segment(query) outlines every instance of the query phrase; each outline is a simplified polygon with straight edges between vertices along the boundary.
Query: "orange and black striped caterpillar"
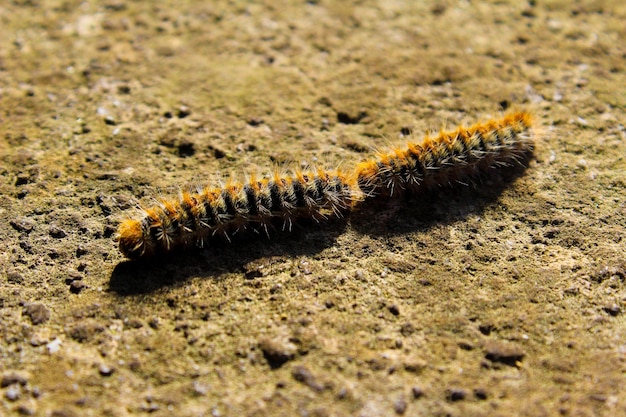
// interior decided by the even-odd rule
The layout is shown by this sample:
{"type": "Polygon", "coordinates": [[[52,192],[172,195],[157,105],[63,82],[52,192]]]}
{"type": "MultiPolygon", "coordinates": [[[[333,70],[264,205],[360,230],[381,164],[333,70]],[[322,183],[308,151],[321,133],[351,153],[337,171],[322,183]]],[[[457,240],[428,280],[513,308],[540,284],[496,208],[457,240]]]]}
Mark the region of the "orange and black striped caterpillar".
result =
{"type": "Polygon", "coordinates": [[[207,239],[218,234],[229,240],[229,235],[245,229],[263,230],[267,233],[267,226],[276,219],[283,220],[283,227],[291,229],[292,222],[301,218],[322,220],[329,216],[340,216],[351,208],[356,198],[354,181],[340,171],[327,171],[319,169],[315,172],[297,172],[293,175],[282,176],[276,172],[271,179],[260,179],[250,178],[246,183],[232,182],[223,187],[205,187],[194,192],[184,191],[176,200],[161,200],[159,204],[144,210],[144,216],[141,220],[127,219],[120,224],[118,235],[119,247],[124,255],[131,259],[167,252],[173,249],[192,246],[202,247],[207,239]]]}
{"type": "Polygon", "coordinates": [[[452,131],[439,133],[436,137],[427,137],[420,143],[409,142],[405,149],[396,149],[386,153],[379,153],[377,158],[357,164],[356,173],[358,185],[366,196],[392,196],[406,191],[420,191],[457,182],[466,183],[490,169],[520,163],[525,155],[533,150],[533,139],[531,133],[532,119],[528,112],[516,112],[497,120],[474,124],[469,127],[460,127],[452,131]]]}
{"type": "Polygon", "coordinates": [[[208,187],[182,192],[178,199],[163,200],[153,207],[145,209],[142,219],[129,219],[122,222],[117,235],[120,250],[128,258],[134,259],[166,252],[178,248],[203,245],[208,238],[219,234],[228,240],[230,235],[242,230],[267,230],[269,224],[276,220],[282,220],[284,227],[290,227],[297,219],[312,219],[320,221],[332,216],[339,217],[353,209],[357,203],[364,204],[372,197],[393,197],[405,191],[416,192],[457,182],[466,183],[494,168],[520,163],[533,149],[532,118],[528,112],[516,112],[499,119],[440,133],[434,137],[427,137],[420,143],[409,142],[406,148],[378,154],[376,158],[359,163],[353,171],[346,173],[335,171],[298,172],[283,176],[276,172],[270,179],[251,178],[245,183],[231,181],[223,187],[208,187]]]}

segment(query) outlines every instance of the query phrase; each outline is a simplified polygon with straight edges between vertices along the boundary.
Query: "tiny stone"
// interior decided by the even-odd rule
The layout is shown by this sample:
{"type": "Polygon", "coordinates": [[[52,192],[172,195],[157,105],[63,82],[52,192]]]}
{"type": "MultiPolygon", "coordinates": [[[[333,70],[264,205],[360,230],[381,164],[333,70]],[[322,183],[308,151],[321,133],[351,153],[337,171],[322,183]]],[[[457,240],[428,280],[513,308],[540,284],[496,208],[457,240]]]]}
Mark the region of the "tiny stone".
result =
{"type": "Polygon", "coordinates": [[[19,399],[21,395],[21,390],[19,385],[13,385],[8,388],[7,389],[5,393],[6,398],[10,401],[15,401],[19,399]]]}
{"type": "Polygon", "coordinates": [[[563,100],[563,94],[561,92],[557,91],[556,90],[553,94],[553,101],[559,102],[563,100]]]}
{"type": "Polygon", "coordinates": [[[401,334],[406,337],[411,335],[411,334],[415,333],[416,330],[414,326],[410,323],[406,323],[401,326],[400,331],[401,334]]]}
{"type": "Polygon", "coordinates": [[[465,390],[461,389],[454,388],[446,390],[446,400],[454,402],[463,400],[466,398],[466,394],[465,390]]]}
{"type": "Polygon", "coordinates": [[[263,275],[262,266],[261,268],[257,268],[248,270],[245,273],[245,279],[249,280],[253,280],[253,279],[262,277],[263,275]]]}
{"type": "Polygon", "coordinates": [[[482,388],[477,388],[473,391],[475,397],[480,400],[486,400],[488,397],[487,391],[482,388]]]}
{"type": "Polygon", "coordinates": [[[277,285],[273,285],[271,289],[270,287],[270,294],[276,294],[282,291],[283,287],[281,284],[275,284],[277,285]]]}
{"type": "Polygon", "coordinates": [[[29,183],[30,181],[30,177],[28,174],[24,173],[21,173],[17,175],[15,185],[18,186],[25,185],[29,183]]]}
{"type": "Polygon", "coordinates": [[[459,348],[460,348],[463,350],[469,351],[473,350],[474,346],[469,342],[465,341],[460,341],[458,344],[459,348]]]}
{"type": "Polygon", "coordinates": [[[30,318],[33,325],[37,325],[48,321],[50,317],[50,313],[48,309],[43,304],[36,303],[32,304],[28,304],[25,308],[25,314],[30,318]]]}
{"type": "Polygon", "coordinates": [[[295,366],[292,371],[292,375],[295,380],[302,383],[306,385],[315,391],[320,392],[324,390],[324,386],[317,382],[314,376],[306,367],[302,366],[295,366]]]}
{"type": "Polygon", "coordinates": [[[79,244],[76,250],[76,256],[77,258],[87,254],[88,253],[88,249],[82,244],[79,244]]]}
{"type": "Polygon", "coordinates": [[[424,360],[416,359],[414,360],[405,362],[404,365],[404,369],[409,372],[416,373],[420,372],[428,366],[426,362],[424,360]]]}
{"type": "Polygon", "coordinates": [[[72,281],[70,284],[70,292],[74,294],[78,294],[87,286],[81,281],[72,281]]]}
{"type": "Polygon", "coordinates": [[[247,123],[251,126],[255,127],[260,125],[264,123],[264,120],[261,118],[256,117],[252,117],[248,119],[247,123]]]}
{"type": "Polygon", "coordinates": [[[272,369],[276,369],[281,367],[284,364],[295,357],[296,347],[292,343],[285,341],[267,338],[265,338],[259,341],[259,346],[265,358],[272,369]]]}
{"type": "Polygon", "coordinates": [[[33,230],[34,226],[34,222],[29,219],[24,217],[19,217],[21,218],[17,218],[10,221],[10,225],[17,231],[23,233],[29,233],[33,230]]]}
{"type": "Polygon", "coordinates": [[[148,321],[148,325],[153,329],[155,329],[155,330],[159,328],[160,321],[158,317],[153,317],[148,321]]]}
{"type": "Polygon", "coordinates": [[[496,362],[511,366],[517,366],[517,363],[523,360],[525,354],[519,346],[511,343],[505,343],[494,341],[490,341],[485,347],[485,358],[492,362],[496,362]]]}
{"type": "Polygon", "coordinates": [[[399,307],[397,305],[393,304],[388,307],[389,312],[395,316],[398,316],[400,313],[399,307]]]}
{"type": "Polygon", "coordinates": [[[52,417],[76,417],[77,415],[76,413],[71,410],[67,409],[58,409],[51,412],[53,413],[49,414],[52,417]]]}
{"type": "Polygon", "coordinates": [[[125,324],[127,328],[136,329],[143,327],[143,323],[140,320],[136,319],[131,319],[126,322],[125,323],[125,324]]]}
{"type": "Polygon", "coordinates": [[[61,339],[57,338],[55,338],[55,339],[47,344],[46,347],[49,353],[52,354],[58,352],[62,343],[61,339]]]}
{"type": "Polygon", "coordinates": [[[35,414],[34,410],[23,404],[18,406],[17,410],[20,415],[29,416],[35,415],[35,414]]]}
{"type": "Polygon", "coordinates": [[[141,369],[142,363],[137,359],[130,361],[129,365],[129,369],[134,372],[136,372],[140,370],[141,369]]]}
{"type": "Polygon", "coordinates": [[[206,384],[207,383],[202,383],[198,381],[194,381],[192,384],[192,388],[194,393],[201,396],[204,396],[208,394],[210,390],[210,385],[206,384]]]}
{"type": "Polygon", "coordinates": [[[73,271],[69,271],[71,272],[68,272],[68,276],[69,277],[65,278],[65,283],[68,285],[72,283],[74,281],[79,281],[83,279],[83,275],[78,272],[73,271]]]}
{"type": "Polygon", "coordinates": [[[220,159],[226,157],[227,153],[223,150],[214,146],[209,146],[209,150],[213,150],[213,154],[216,159],[220,159]]]}
{"type": "Polygon", "coordinates": [[[605,312],[614,317],[620,314],[621,312],[621,307],[615,303],[608,306],[605,306],[603,309],[605,312]]]}
{"type": "Polygon", "coordinates": [[[601,402],[603,403],[607,401],[607,397],[606,396],[602,394],[597,393],[595,394],[591,394],[590,393],[589,398],[595,401],[601,402]]]}
{"type": "Polygon", "coordinates": [[[66,232],[56,226],[51,226],[49,229],[49,235],[55,238],[63,238],[67,236],[66,232]]]}
{"type": "Polygon", "coordinates": [[[414,386],[411,391],[414,399],[418,399],[422,397],[424,394],[423,390],[420,387],[414,386]]]}
{"type": "Polygon", "coordinates": [[[400,398],[394,402],[394,409],[395,413],[399,415],[403,415],[406,411],[407,407],[407,404],[404,398],[400,398]]]}
{"type": "Polygon", "coordinates": [[[1,380],[0,383],[0,387],[4,388],[13,385],[17,384],[22,385],[26,385],[27,381],[25,378],[17,374],[13,373],[12,374],[4,375],[1,380]]]}
{"type": "Polygon", "coordinates": [[[494,328],[495,327],[490,324],[483,324],[479,325],[479,331],[484,335],[490,335],[490,334],[494,328]]]}
{"type": "Polygon", "coordinates": [[[106,365],[102,364],[99,368],[99,373],[103,376],[111,376],[114,372],[114,368],[110,367],[106,365]]]}
{"type": "Polygon", "coordinates": [[[7,278],[8,282],[12,283],[19,284],[23,283],[23,277],[20,273],[16,272],[10,272],[7,274],[7,278]]]}
{"type": "Polygon", "coordinates": [[[184,106],[180,106],[178,111],[177,116],[179,118],[184,118],[190,115],[191,114],[191,110],[186,106],[182,105],[184,106]]]}

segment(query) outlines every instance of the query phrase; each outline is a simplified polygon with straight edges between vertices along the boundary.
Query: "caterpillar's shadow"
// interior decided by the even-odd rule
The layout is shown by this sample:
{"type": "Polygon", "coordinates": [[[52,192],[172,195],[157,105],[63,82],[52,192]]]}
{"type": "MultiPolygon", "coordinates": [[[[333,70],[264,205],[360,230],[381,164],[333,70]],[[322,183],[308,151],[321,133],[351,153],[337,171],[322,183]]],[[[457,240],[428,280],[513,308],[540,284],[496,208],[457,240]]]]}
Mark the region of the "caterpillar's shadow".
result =
{"type": "Polygon", "coordinates": [[[527,163],[504,170],[494,170],[488,178],[479,179],[473,184],[469,186],[459,184],[450,186],[446,186],[416,194],[407,194],[397,198],[388,198],[374,199],[363,204],[351,215],[351,228],[359,233],[372,236],[399,235],[414,232],[425,232],[438,225],[445,225],[457,222],[465,219],[472,214],[482,213],[486,208],[495,203],[506,189],[510,188],[511,184],[525,172],[527,163]]]}
{"type": "Polygon", "coordinates": [[[323,223],[307,222],[294,225],[291,232],[276,230],[269,233],[270,237],[251,233],[243,233],[232,236],[230,243],[221,238],[211,239],[205,249],[194,248],[177,251],[143,260],[121,262],[114,269],[109,280],[109,290],[122,296],[148,294],[167,286],[173,286],[184,282],[193,276],[218,278],[224,274],[237,271],[242,272],[247,263],[260,258],[281,255],[292,257],[315,254],[333,245],[337,238],[346,228],[347,218],[333,219],[323,223]]]}
{"type": "MultiPolygon", "coordinates": [[[[212,239],[207,249],[187,249],[144,260],[122,262],[115,267],[109,282],[109,290],[122,296],[148,294],[156,291],[163,287],[177,285],[193,277],[211,277],[215,279],[232,272],[244,272],[244,266],[251,261],[264,257],[277,256],[295,257],[305,255],[313,255],[334,244],[338,236],[343,233],[347,225],[347,218],[341,218],[319,224],[312,222],[294,225],[294,230],[290,232],[275,231],[270,233],[270,237],[245,233],[234,235],[230,244],[221,239],[212,239]]],[[[489,177],[469,187],[461,185],[441,188],[419,194],[404,197],[364,201],[350,216],[351,228],[357,233],[380,236],[399,235],[417,231],[425,232],[437,225],[454,223],[484,210],[498,200],[504,190],[525,172],[525,165],[506,170],[495,170],[489,177]]]]}

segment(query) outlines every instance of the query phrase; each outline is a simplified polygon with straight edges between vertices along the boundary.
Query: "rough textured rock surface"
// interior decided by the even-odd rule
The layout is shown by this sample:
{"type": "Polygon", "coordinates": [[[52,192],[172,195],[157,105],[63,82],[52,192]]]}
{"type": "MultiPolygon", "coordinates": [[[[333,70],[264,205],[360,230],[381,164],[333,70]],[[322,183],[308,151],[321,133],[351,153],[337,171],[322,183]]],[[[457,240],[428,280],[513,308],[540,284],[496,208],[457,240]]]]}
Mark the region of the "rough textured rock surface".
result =
{"type": "Polygon", "coordinates": [[[122,415],[151,413],[155,416],[244,415],[248,416],[517,415],[626,415],[626,318],[626,205],[626,59],[626,7],[621,0],[528,2],[403,1],[175,1],[165,2],[48,0],[3,2],[0,6],[0,278],[0,415],[122,415]],[[473,187],[444,188],[428,195],[373,204],[345,219],[321,226],[299,223],[291,233],[273,231],[270,237],[244,235],[207,249],[140,263],[125,262],[113,241],[117,223],[162,196],[175,195],[182,186],[303,164],[349,167],[370,156],[374,149],[403,144],[409,136],[495,117],[510,108],[531,109],[540,127],[535,153],[526,170],[495,171],[473,187]]]}

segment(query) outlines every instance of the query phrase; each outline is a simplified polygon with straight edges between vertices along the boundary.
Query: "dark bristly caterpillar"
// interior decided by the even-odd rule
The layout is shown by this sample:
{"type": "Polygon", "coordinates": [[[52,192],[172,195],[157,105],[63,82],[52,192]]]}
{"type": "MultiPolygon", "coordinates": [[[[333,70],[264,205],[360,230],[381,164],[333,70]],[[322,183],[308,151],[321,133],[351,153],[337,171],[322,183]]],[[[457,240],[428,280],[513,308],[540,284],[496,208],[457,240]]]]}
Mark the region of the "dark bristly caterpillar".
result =
{"type": "Polygon", "coordinates": [[[406,190],[415,192],[456,182],[465,183],[489,169],[521,162],[525,156],[533,151],[533,142],[531,133],[532,119],[528,112],[516,112],[499,119],[473,125],[469,127],[459,127],[453,131],[440,133],[435,137],[427,137],[420,143],[408,142],[406,149],[395,149],[387,153],[379,153],[377,158],[359,163],[356,168],[357,184],[366,197],[385,196],[390,197],[401,193],[406,190]]]}
{"type": "Polygon", "coordinates": [[[435,137],[427,137],[420,143],[409,142],[406,148],[378,154],[377,158],[361,162],[354,171],[345,174],[338,170],[334,171],[298,172],[292,175],[281,175],[276,171],[270,179],[257,179],[252,177],[244,183],[231,181],[223,187],[208,187],[182,192],[178,199],[161,201],[155,206],[145,209],[141,220],[129,219],[122,222],[117,235],[120,250],[127,258],[136,259],[191,246],[202,247],[209,238],[218,235],[227,239],[238,231],[247,229],[268,231],[268,225],[277,220],[283,222],[283,228],[291,228],[293,221],[308,219],[320,221],[332,216],[339,217],[351,210],[357,203],[369,197],[393,197],[405,191],[416,192],[454,183],[466,183],[490,169],[522,162],[533,151],[532,118],[528,112],[516,112],[501,118],[439,134],[435,137]]]}
{"type": "Polygon", "coordinates": [[[121,252],[128,258],[133,259],[150,256],[179,248],[194,246],[202,247],[207,239],[215,235],[220,235],[226,238],[242,229],[264,230],[267,234],[267,225],[276,220],[283,220],[283,228],[291,228],[293,221],[299,219],[312,219],[319,221],[331,216],[339,217],[346,211],[350,210],[358,197],[354,178],[339,171],[326,171],[318,168],[317,172],[297,172],[293,175],[282,176],[277,172],[269,179],[257,179],[253,177],[244,183],[231,181],[223,187],[207,187],[191,192],[183,192],[178,199],[161,201],[153,207],[144,210],[144,217],[139,220],[127,219],[120,224],[117,238],[121,252]]]}

